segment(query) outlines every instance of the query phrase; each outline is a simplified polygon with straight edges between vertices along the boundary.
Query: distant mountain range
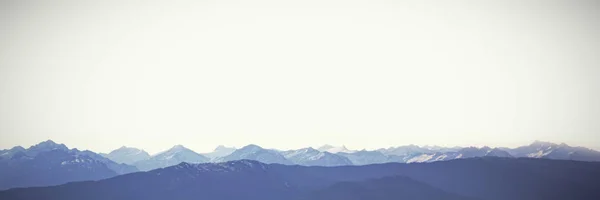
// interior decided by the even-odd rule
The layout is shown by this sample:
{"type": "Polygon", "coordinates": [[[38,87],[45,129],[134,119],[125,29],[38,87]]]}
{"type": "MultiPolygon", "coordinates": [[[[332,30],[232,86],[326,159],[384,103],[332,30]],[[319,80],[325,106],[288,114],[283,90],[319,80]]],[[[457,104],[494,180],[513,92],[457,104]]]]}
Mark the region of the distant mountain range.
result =
{"type": "Polygon", "coordinates": [[[594,150],[583,147],[572,147],[565,144],[557,144],[546,142],[536,141],[528,146],[524,146],[513,149],[504,148],[504,150],[508,152],[515,157],[522,157],[541,158],[552,159],[567,160],[590,161],[600,161],[599,152],[594,150]]]}
{"type": "Polygon", "coordinates": [[[326,145],[317,149],[307,148],[284,151],[263,148],[257,145],[249,145],[238,149],[230,147],[219,146],[213,152],[200,154],[181,145],[177,145],[165,151],[151,156],[143,150],[130,147],[122,147],[107,154],[98,154],[93,152],[67,148],[65,144],[58,144],[49,140],[26,149],[19,146],[4,150],[0,150],[0,189],[19,187],[56,185],[72,181],[89,180],[95,180],[138,171],[146,171],[173,166],[183,162],[192,164],[241,160],[253,160],[268,164],[275,164],[331,167],[336,166],[380,164],[385,163],[425,163],[479,157],[535,158],[582,161],[600,161],[600,152],[582,147],[571,147],[565,144],[558,144],[536,141],[529,145],[512,149],[508,148],[445,147],[431,146],[420,147],[415,145],[411,145],[371,150],[350,150],[343,146],[337,147],[326,145]],[[81,174],[67,173],[81,171],[81,174]]]}
{"type": "Polygon", "coordinates": [[[106,199],[117,200],[143,199],[150,200],[176,199],[181,200],[203,199],[226,200],[282,200],[386,200],[409,199],[432,200],[552,200],[574,199],[581,200],[600,200],[600,163],[558,160],[518,158],[480,157],[428,163],[392,163],[355,166],[322,167],[273,164],[267,164],[251,160],[241,160],[218,163],[191,164],[183,163],[170,167],[144,172],[123,175],[103,180],[70,183],[59,186],[12,189],[0,192],[0,199],[41,200],[102,200],[106,199]]]}

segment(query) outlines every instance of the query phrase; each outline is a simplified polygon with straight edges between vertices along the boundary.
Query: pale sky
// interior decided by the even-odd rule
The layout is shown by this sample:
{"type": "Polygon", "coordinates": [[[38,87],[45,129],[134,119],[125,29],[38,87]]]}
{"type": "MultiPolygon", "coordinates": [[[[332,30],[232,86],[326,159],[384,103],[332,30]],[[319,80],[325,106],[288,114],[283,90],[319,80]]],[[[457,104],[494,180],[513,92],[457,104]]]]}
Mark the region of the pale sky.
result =
{"type": "Polygon", "coordinates": [[[32,1],[6,0],[0,2],[0,150],[17,145],[28,146],[49,139],[76,148],[107,152],[123,145],[142,148],[154,154],[179,143],[199,152],[206,152],[221,144],[240,147],[251,143],[270,148],[289,149],[326,144],[343,145],[353,149],[369,149],[410,144],[453,146],[517,146],[540,140],[600,149],[600,1],[570,0],[449,1],[355,0],[210,0],[188,1],[32,1]]]}

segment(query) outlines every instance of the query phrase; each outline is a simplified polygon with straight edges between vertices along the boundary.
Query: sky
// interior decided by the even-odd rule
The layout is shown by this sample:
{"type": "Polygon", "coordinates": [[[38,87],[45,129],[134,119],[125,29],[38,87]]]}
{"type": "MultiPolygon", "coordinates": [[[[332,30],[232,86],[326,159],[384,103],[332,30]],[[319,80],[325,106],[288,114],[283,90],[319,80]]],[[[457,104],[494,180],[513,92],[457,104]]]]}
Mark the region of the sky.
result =
{"type": "Polygon", "coordinates": [[[544,0],[519,1],[339,0],[210,0],[188,1],[26,1],[8,0],[0,2],[0,149],[21,145],[26,147],[50,139],[75,148],[106,152],[124,146],[137,147],[155,153],[179,144],[200,152],[207,152],[219,145],[240,147],[252,143],[269,148],[290,149],[327,144],[344,145],[352,149],[371,149],[409,144],[452,146],[492,146],[515,147],[539,140],[600,149],[600,2],[580,0],[566,1],[544,0]]]}

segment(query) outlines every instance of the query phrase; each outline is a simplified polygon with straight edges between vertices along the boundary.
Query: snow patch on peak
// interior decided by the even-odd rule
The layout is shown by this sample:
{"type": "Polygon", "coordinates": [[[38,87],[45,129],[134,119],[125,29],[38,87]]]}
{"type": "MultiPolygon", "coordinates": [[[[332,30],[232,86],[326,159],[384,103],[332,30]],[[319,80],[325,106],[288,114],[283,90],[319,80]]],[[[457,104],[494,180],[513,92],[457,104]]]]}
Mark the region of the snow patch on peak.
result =
{"type": "Polygon", "coordinates": [[[216,163],[210,163],[192,164],[183,162],[173,167],[175,169],[186,169],[191,170],[197,173],[196,175],[205,172],[220,172],[224,173],[233,172],[237,172],[255,169],[259,170],[264,171],[268,168],[267,164],[252,160],[235,160],[237,161],[232,161],[216,163]]]}
{"type": "Polygon", "coordinates": [[[337,147],[330,145],[325,145],[317,149],[320,151],[324,151],[332,153],[353,153],[357,151],[351,150],[350,150],[344,145],[337,147]]]}
{"type": "Polygon", "coordinates": [[[179,150],[186,149],[186,147],[182,146],[184,145],[179,144],[174,146],[170,149],[175,150],[179,150]]]}
{"type": "Polygon", "coordinates": [[[427,162],[431,160],[433,158],[434,154],[421,154],[421,155],[411,158],[406,162],[409,163],[418,163],[427,162]]]}

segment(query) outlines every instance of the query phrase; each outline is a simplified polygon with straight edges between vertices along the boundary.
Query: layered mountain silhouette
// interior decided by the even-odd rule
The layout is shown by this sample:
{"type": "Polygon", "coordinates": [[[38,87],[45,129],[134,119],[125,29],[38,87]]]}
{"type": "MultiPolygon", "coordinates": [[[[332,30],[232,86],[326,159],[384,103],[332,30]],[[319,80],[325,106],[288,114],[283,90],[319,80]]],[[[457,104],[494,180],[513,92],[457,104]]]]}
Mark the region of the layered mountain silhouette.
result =
{"type": "Polygon", "coordinates": [[[90,151],[82,151],[75,149],[69,149],[65,144],[58,144],[50,140],[32,146],[26,149],[22,147],[16,147],[0,152],[0,189],[4,189],[18,187],[45,186],[62,184],[73,181],[92,180],[98,180],[107,178],[122,174],[138,171],[134,166],[119,164],[90,151]]]}
{"type": "MultiPolygon", "coordinates": [[[[206,162],[219,162],[244,159],[257,160],[266,163],[292,164],[314,166],[366,165],[393,162],[404,163],[444,161],[448,160],[490,156],[497,157],[523,157],[567,160],[588,161],[600,161],[600,152],[581,147],[571,147],[565,144],[556,144],[536,141],[530,145],[511,149],[507,148],[473,147],[459,147],[419,146],[413,145],[385,148],[374,150],[350,150],[344,146],[325,145],[317,149],[307,148],[284,151],[263,148],[256,145],[249,145],[239,149],[226,147],[221,145],[216,148],[213,152],[201,154],[204,158],[194,160],[184,159],[174,159],[163,164],[155,164],[160,162],[154,161],[161,156],[152,156],[134,163],[139,168],[145,171],[177,164],[181,162],[199,163],[206,162]]],[[[126,148],[131,152],[143,152],[143,150],[132,148],[126,148]]],[[[122,159],[113,157],[114,161],[126,163],[122,159]]],[[[123,148],[113,151],[120,152],[123,148]]],[[[110,154],[104,156],[111,158],[110,154]]]]}
{"type": "Polygon", "coordinates": [[[121,200],[138,199],[152,200],[165,199],[204,199],[227,200],[241,199],[254,200],[274,200],[279,199],[298,200],[302,199],[321,200],[373,199],[377,200],[398,199],[423,199],[430,200],[447,199],[464,200],[471,199],[494,200],[562,200],[567,199],[590,200],[600,199],[600,163],[557,160],[522,158],[483,157],[479,158],[458,159],[442,162],[403,164],[399,163],[392,163],[357,166],[328,167],[269,164],[251,160],[242,160],[219,163],[192,164],[182,163],[175,166],[144,172],[123,175],[103,180],[71,183],[59,186],[29,188],[0,191],[0,199],[39,200],[37,199],[59,200],[84,199],[88,200],[103,199],[121,200]]]}
{"type": "Polygon", "coordinates": [[[206,154],[199,154],[190,149],[177,145],[166,151],[150,156],[143,150],[129,147],[122,147],[107,154],[98,154],[85,150],[69,149],[65,144],[58,144],[49,140],[30,147],[26,149],[19,146],[10,149],[0,150],[0,189],[23,187],[55,185],[73,181],[96,180],[133,172],[140,170],[146,171],[178,165],[183,162],[190,163],[198,163],[219,162],[241,160],[255,160],[263,163],[274,164],[313,166],[337,166],[366,165],[386,163],[427,163],[481,157],[532,158],[585,161],[600,161],[600,153],[591,149],[537,141],[529,145],[511,149],[507,148],[473,147],[462,148],[424,147],[412,145],[374,150],[349,150],[344,147],[325,146],[321,148],[330,151],[323,151],[311,148],[283,151],[268,149],[255,145],[249,145],[239,149],[229,148],[222,146],[216,148],[214,152],[206,154]],[[331,149],[342,150],[336,153],[330,153],[331,149]]]}

